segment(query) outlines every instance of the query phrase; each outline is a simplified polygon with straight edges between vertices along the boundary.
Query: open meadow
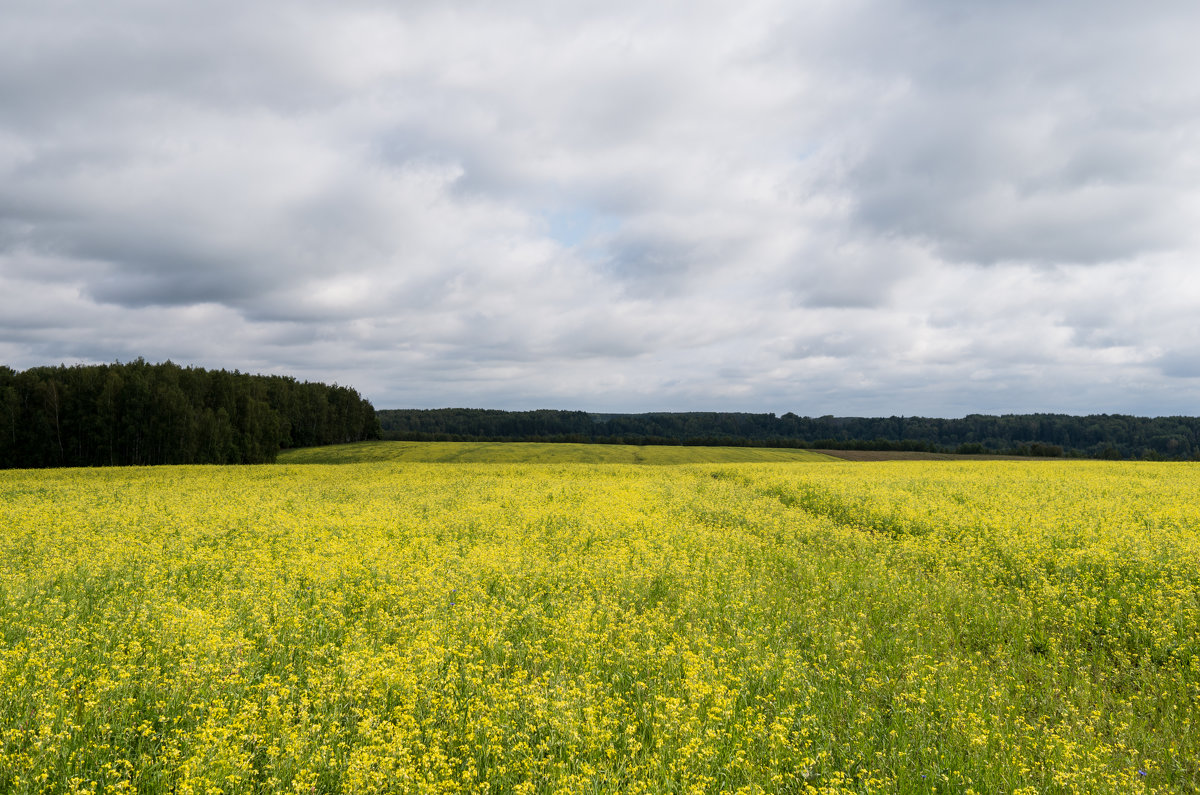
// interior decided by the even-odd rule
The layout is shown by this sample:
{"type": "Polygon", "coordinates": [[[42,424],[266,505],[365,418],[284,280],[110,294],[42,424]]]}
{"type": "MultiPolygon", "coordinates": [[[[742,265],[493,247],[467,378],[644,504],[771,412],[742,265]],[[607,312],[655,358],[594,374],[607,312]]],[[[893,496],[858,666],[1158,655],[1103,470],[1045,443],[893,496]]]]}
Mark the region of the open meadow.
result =
{"type": "MultiPolygon", "coordinates": [[[[295,451],[277,465],[2,471],[0,486],[0,791],[5,792],[987,792],[1189,792],[1200,784],[1200,465],[1179,463],[917,461],[858,463],[819,460],[716,463],[693,451],[685,464],[604,463],[558,462],[421,462],[419,449],[380,445],[343,451],[354,463],[310,463],[321,451],[295,451]]],[[[427,444],[426,459],[451,453],[427,444]]]]}

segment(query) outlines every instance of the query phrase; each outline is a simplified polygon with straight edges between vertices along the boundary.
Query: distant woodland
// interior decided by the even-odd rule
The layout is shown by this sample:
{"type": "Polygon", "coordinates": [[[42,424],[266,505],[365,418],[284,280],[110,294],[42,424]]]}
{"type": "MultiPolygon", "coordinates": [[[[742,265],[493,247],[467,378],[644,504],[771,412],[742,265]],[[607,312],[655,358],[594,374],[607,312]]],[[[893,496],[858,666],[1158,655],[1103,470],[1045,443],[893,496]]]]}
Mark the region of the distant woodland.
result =
{"type": "Polygon", "coordinates": [[[1077,416],[1058,414],[1003,415],[969,415],[960,419],[909,417],[867,418],[736,413],[675,413],[609,414],[547,410],[515,412],[477,409],[380,410],[378,414],[384,438],[410,440],[557,441],[638,444],[747,445],[829,449],[855,449],[1103,458],[1200,459],[1200,417],[1147,418],[1124,415],[1077,416]]]}
{"type": "Polygon", "coordinates": [[[303,382],[284,376],[266,376],[137,361],[107,365],[34,368],[19,372],[0,365],[0,467],[33,467],[214,463],[271,463],[281,448],[312,446],[379,438],[380,430],[373,406],[350,387],[303,382]]]}
{"type": "Polygon", "coordinates": [[[350,387],[296,381],[290,378],[148,363],[140,359],[127,363],[32,368],[21,372],[0,365],[0,467],[28,467],[273,462],[279,450],[382,438],[421,441],[516,441],[783,447],[854,450],[883,450],[1126,459],[1200,459],[1200,418],[1045,414],[1015,415],[969,415],[960,419],[909,417],[868,418],[716,412],[613,414],[550,410],[516,412],[484,409],[379,410],[350,387]]]}

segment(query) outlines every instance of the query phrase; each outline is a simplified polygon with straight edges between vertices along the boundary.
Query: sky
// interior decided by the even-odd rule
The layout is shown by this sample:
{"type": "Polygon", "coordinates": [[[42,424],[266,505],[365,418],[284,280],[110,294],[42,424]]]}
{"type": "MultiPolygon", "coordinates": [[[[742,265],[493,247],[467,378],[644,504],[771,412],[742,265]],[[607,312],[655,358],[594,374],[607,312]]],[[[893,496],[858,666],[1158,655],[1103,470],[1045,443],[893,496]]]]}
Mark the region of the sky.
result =
{"type": "Polygon", "coordinates": [[[549,1],[183,0],[6,0],[0,8],[0,363],[13,368],[146,359],[352,385],[379,407],[557,408],[612,412],[713,410],[866,416],[1049,412],[1200,415],[1200,5],[1178,2],[924,0],[549,1]]]}

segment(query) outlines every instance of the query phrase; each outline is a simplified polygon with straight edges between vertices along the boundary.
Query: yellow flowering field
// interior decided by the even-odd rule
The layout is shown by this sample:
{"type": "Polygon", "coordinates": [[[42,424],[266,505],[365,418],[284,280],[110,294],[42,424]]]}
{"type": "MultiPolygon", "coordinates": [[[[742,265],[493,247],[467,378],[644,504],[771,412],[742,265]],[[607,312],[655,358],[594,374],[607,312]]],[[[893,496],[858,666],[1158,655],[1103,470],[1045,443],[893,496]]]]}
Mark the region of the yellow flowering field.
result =
{"type": "Polygon", "coordinates": [[[631,463],[654,464],[834,461],[839,459],[812,450],[787,448],[553,443],[521,442],[447,442],[369,441],[363,442],[286,450],[279,454],[278,463],[334,463],[338,464],[389,461],[460,463],[631,463]]]}
{"type": "Polygon", "coordinates": [[[1200,470],[1193,464],[1078,462],[703,463],[658,465],[384,462],[0,472],[0,792],[746,792],[1189,792],[1200,784],[1200,470]]]}

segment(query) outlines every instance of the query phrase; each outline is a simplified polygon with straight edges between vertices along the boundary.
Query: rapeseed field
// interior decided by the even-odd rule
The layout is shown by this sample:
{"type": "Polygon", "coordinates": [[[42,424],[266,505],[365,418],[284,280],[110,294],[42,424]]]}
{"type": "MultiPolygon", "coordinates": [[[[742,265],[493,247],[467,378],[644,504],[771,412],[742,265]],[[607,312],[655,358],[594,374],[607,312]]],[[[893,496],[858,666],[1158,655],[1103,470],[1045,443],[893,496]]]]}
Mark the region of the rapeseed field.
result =
{"type": "Polygon", "coordinates": [[[796,792],[1189,792],[1200,787],[1200,469],[1192,464],[1069,462],[710,463],[679,465],[383,462],[349,464],[0,471],[0,792],[256,792],[796,792]]]}
{"type": "Polygon", "coordinates": [[[748,447],[716,447],[660,445],[588,444],[520,442],[442,442],[372,441],[295,449],[280,452],[278,463],[324,463],[339,464],[373,462],[504,463],[623,463],[658,464],[834,461],[833,457],[807,449],[748,447]]]}

